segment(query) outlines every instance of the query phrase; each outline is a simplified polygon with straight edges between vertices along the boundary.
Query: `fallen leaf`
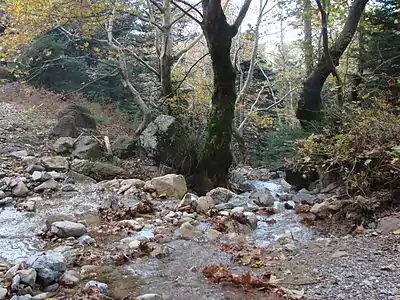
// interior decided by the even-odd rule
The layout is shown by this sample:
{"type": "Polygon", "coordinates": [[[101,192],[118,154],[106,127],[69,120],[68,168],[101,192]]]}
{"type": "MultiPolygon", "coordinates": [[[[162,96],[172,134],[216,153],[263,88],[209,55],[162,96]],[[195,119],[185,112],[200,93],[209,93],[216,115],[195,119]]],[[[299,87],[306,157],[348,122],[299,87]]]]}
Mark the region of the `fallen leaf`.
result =
{"type": "Polygon", "coordinates": [[[355,228],[355,233],[358,234],[364,234],[365,232],[365,228],[361,225],[357,225],[356,230],[355,228]]]}
{"type": "Polygon", "coordinates": [[[290,299],[294,299],[292,300],[299,299],[303,298],[305,292],[304,289],[300,290],[292,290],[287,288],[281,287],[282,291],[285,293],[289,300],[290,299]]]}

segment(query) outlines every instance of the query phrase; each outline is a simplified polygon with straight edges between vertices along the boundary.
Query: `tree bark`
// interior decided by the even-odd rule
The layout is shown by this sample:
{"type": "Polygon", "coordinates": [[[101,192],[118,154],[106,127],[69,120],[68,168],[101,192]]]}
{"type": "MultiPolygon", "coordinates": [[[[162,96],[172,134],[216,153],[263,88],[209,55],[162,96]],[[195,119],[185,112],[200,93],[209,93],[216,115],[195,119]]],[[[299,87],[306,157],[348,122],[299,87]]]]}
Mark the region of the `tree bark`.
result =
{"type": "MultiPolygon", "coordinates": [[[[303,126],[307,126],[310,121],[315,121],[321,119],[321,111],[322,107],[321,92],[324,84],[329,75],[335,70],[323,54],[321,58],[311,74],[304,83],[303,89],[296,114],[303,126]]],[[[329,50],[331,56],[333,61],[333,66],[338,66],[340,58],[351,41],[357,29],[360,20],[368,0],[354,0],[349,12],[346,22],[339,36],[329,50]]]]}
{"type": "Polygon", "coordinates": [[[244,18],[250,4],[251,0],[246,0],[235,22],[232,26],[228,24],[221,6],[221,1],[215,0],[203,0],[203,31],[206,38],[212,62],[214,77],[214,88],[212,98],[212,106],[210,115],[207,126],[207,130],[204,145],[199,158],[199,167],[200,181],[199,191],[204,192],[214,187],[221,186],[227,186],[228,182],[228,172],[233,159],[230,148],[232,136],[232,126],[234,115],[236,97],[235,80],[237,76],[230,57],[232,40],[237,33],[239,27],[244,18]]]}
{"type": "Polygon", "coordinates": [[[308,76],[312,73],[313,67],[313,56],[312,33],[312,26],[311,22],[312,18],[312,11],[311,0],[303,0],[303,11],[304,21],[303,19],[304,27],[304,41],[303,48],[305,60],[306,74],[306,76],[308,76]]]}

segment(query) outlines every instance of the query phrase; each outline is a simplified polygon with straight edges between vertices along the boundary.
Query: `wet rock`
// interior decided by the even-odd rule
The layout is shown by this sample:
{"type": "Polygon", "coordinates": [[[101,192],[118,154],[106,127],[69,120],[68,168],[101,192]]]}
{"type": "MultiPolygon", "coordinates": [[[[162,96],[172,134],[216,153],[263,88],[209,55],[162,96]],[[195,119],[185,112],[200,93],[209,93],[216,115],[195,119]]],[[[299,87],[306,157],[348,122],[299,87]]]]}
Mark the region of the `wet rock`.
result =
{"type": "Polygon", "coordinates": [[[212,198],[209,196],[201,196],[203,197],[199,197],[196,202],[196,211],[200,213],[206,213],[215,206],[213,198],[212,198]]]}
{"type": "Polygon", "coordinates": [[[57,222],[54,222],[51,227],[51,232],[55,234],[57,236],[61,238],[75,237],[79,237],[83,235],[87,232],[86,228],[83,224],[69,221],[61,221],[57,222]]]}
{"type": "Polygon", "coordinates": [[[181,199],[187,193],[187,189],[186,182],[184,176],[175,174],[169,174],[164,176],[154,178],[150,180],[150,183],[154,188],[158,195],[162,195],[163,193],[166,197],[170,198],[181,199]]]}
{"type": "Polygon", "coordinates": [[[400,217],[392,216],[386,216],[388,217],[384,217],[378,221],[377,231],[382,233],[385,234],[391,233],[399,229],[400,229],[400,217]]]}
{"type": "Polygon", "coordinates": [[[79,275],[76,271],[70,270],[69,270],[65,272],[60,279],[60,283],[61,285],[70,287],[75,286],[79,283],[80,279],[79,280],[79,275]]]}
{"type": "Polygon", "coordinates": [[[64,171],[68,170],[69,165],[68,160],[68,158],[61,156],[45,156],[47,157],[42,157],[41,160],[42,165],[47,169],[45,170],[53,171],[51,170],[58,171],[64,171]]]}
{"type": "Polygon", "coordinates": [[[38,186],[33,189],[37,192],[41,192],[47,190],[56,190],[58,187],[58,183],[52,178],[44,182],[38,186]]]}
{"type": "Polygon", "coordinates": [[[108,286],[106,283],[104,283],[97,281],[91,280],[86,283],[85,288],[86,289],[93,287],[97,288],[100,292],[102,294],[107,294],[108,286]]]}
{"type": "Polygon", "coordinates": [[[136,300],[163,300],[163,297],[161,295],[157,294],[146,294],[136,297],[136,300]]]}
{"type": "Polygon", "coordinates": [[[109,163],[97,161],[91,161],[78,159],[74,159],[71,164],[71,170],[84,175],[92,178],[98,181],[104,180],[108,180],[116,178],[123,178],[127,176],[127,171],[120,167],[109,163]]]}
{"type": "Polygon", "coordinates": [[[28,166],[25,171],[30,174],[32,175],[35,171],[41,172],[46,170],[45,169],[43,166],[36,164],[32,164],[28,166]]]}
{"type": "Polygon", "coordinates": [[[169,248],[167,246],[163,245],[156,245],[151,253],[150,252],[151,257],[154,257],[160,259],[167,257],[169,254],[169,248]]]}
{"type": "Polygon", "coordinates": [[[29,268],[27,269],[20,270],[16,273],[20,276],[20,279],[21,283],[24,283],[32,287],[34,287],[36,282],[37,273],[35,269],[29,268]]]}
{"type": "Polygon", "coordinates": [[[137,142],[136,140],[126,136],[121,136],[116,139],[112,145],[112,150],[115,155],[120,158],[125,159],[130,157],[133,156],[135,150],[136,150],[137,146],[137,142]]]}
{"type": "Polygon", "coordinates": [[[257,216],[252,212],[244,212],[244,214],[243,214],[251,228],[254,230],[257,228],[258,220],[257,216]]]}
{"type": "Polygon", "coordinates": [[[20,181],[19,180],[15,186],[14,186],[12,190],[12,194],[17,197],[22,197],[28,194],[29,193],[29,189],[27,187],[24,182],[20,181]]]}
{"type": "Polygon", "coordinates": [[[28,266],[35,269],[37,273],[37,277],[39,282],[46,286],[57,282],[59,278],[66,269],[67,265],[67,261],[63,255],[57,252],[47,252],[42,255],[37,256],[29,258],[27,262],[28,266]]]}
{"type": "Polygon", "coordinates": [[[271,207],[274,205],[275,199],[271,191],[267,189],[261,189],[255,191],[250,194],[250,199],[252,199],[257,205],[265,207],[271,207]]]}
{"type": "Polygon", "coordinates": [[[292,187],[292,185],[287,182],[283,177],[282,179],[280,179],[279,183],[282,187],[285,192],[287,192],[291,191],[292,187]]]}
{"type": "Polygon", "coordinates": [[[59,287],[59,284],[58,283],[54,283],[50,285],[49,285],[44,288],[44,292],[54,292],[58,291],[59,287]]]}
{"type": "Polygon", "coordinates": [[[234,207],[242,207],[247,206],[247,205],[249,202],[249,198],[245,196],[237,195],[235,196],[229,200],[229,203],[226,203],[232,205],[234,207]]]}
{"type": "Polygon", "coordinates": [[[195,238],[201,236],[201,232],[200,231],[196,229],[197,228],[188,222],[184,222],[180,227],[179,232],[181,237],[185,239],[190,239],[195,238]]]}
{"type": "Polygon", "coordinates": [[[303,189],[301,192],[300,190],[297,194],[296,193],[292,199],[295,203],[307,204],[312,205],[316,202],[318,196],[312,195],[308,192],[305,192],[303,189]]]}
{"type": "Polygon", "coordinates": [[[82,159],[86,159],[93,160],[101,158],[104,154],[100,144],[99,143],[96,139],[90,136],[82,136],[75,142],[74,149],[72,155],[78,158],[82,159]]]}
{"type": "Polygon", "coordinates": [[[225,188],[219,187],[216,188],[208,192],[206,195],[211,197],[216,205],[228,202],[232,197],[237,196],[236,194],[229,190],[225,188]]]}
{"type": "Polygon", "coordinates": [[[53,145],[53,149],[56,153],[61,154],[70,153],[74,147],[75,139],[71,137],[60,137],[55,141],[53,145]]]}

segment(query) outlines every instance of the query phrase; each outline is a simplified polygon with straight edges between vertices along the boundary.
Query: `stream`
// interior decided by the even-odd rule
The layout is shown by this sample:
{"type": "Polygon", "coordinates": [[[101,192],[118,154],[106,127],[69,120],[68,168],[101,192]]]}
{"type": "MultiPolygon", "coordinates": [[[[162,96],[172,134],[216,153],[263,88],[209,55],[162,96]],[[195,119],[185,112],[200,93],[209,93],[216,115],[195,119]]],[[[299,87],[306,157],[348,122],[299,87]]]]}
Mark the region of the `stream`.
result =
{"type": "MultiPolygon", "coordinates": [[[[204,239],[181,239],[176,232],[180,230],[176,228],[171,240],[165,244],[169,250],[169,255],[164,258],[138,259],[131,263],[119,267],[109,266],[95,266],[96,279],[107,283],[112,296],[117,299],[122,298],[133,291],[138,294],[155,293],[162,295],[164,299],[209,299],[253,299],[249,295],[236,290],[209,283],[200,271],[209,264],[231,264],[231,254],[220,251],[215,242],[204,239]]],[[[63,215],[74,216],[78,219],[85,220],[89,231],[105,222],[98,215],[98,208],[106,202],[104,195],[98,192],[96,185],[80,185],[77,192],[61,192],[36,202],[36,212],[19,211],[11,206],[3,207],[0,211],[0,260],[11,262],[17,259],[29,257],[49,248],[46,242],[36,234],[44,225],[47,218],[52,215],[63,215]]],[[[292,236],[298,245],[304,245],[317,237],[311,230],[301,225],[298,218],[293,209],[285,209],[282,202],[278,200],[278,195],[286,193],[277,179],[272,181],[252,181],[251,184],[257,189],[268,189],[276,194],[276,201],[273,207],[279,212],[269,217],[260,216],[256,229],[235,238],[245,238],[249,244],[266,248],[272,246],[281,236],[292,236]]],[[[116,242],[116,236],[105,236],[97,241],[99,248],[106,255],[116,242]]],[[[147,226],[131,237],[145,239],[154,237],[155,223],[149,221],[147,226]]],[[[231,235],[223,235],[218,241],[233,240],[231,235]]],[[[198,227],[205,230],[211,225],[202,221],[198,227]]],[[[128,201],[124,196],[118,195],[119,200],[128,201]]],[[[241,272],[241,267],[233,267],[237,272],[241,272]]],[[[248,196],[249,192],[241,195],[248,196]]]]}

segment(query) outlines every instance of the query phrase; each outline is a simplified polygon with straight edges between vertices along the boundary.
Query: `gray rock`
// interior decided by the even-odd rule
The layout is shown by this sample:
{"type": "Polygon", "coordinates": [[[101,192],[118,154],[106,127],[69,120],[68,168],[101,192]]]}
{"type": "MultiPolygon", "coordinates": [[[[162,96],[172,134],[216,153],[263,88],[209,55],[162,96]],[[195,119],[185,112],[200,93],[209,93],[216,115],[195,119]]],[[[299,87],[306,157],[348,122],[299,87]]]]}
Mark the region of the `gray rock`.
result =
{"type": "Polygon", "coordinates": [[[108,289],[108,285],[105,283],[104,283],[97,281],[91,280],[86,283],[85,288],[86,289],[93,287],[97,288],[100,292],[102,294],[107,294],[108,289]]]}
{"type": "Polygon", "coordinates": [[[61,189],[62,192],[70,192],[77,191],[77,189],[74,185],[70,184],[66,184],[62,186],[61,189]]]}
{"type": "Polygon", "coordinates": [[[10,299],[13,300],[25,300],[32,299],[32,296],[28,294],[24,295],[15,295],[10,299]]]}
{"type": "Polygon", "coordinates": [[[62,285],[70,287],[75,286],[79,283],[80,279],[79,280],[79,275],[76,271],[70,270],[64,273],[60,279],[60,281],[62,285]]]}
{"type": "Polygon", "coordinates": [[[317,199],[318,198],[314,195],[312,195],[308,192],[300,191],[299,193],[295,194],[293,198],[292,199],[295,203],[299,203],[313,205],[317,199]]]}
{"type": "Polygon", "coordinates": [[[388,216],[381,219],[380,219],[378,223],[377,230],[378,231],[385,234],[392,233],[392,232],[400,229],[400,217],[392,216],[388,216]]]}
{"type": "Polygon", "coordinates": [[[19,151],[14,151],[9,154],[10,157],[18,158],[22,158],[28,156],[28,152],[25,150],[17,150],[19,151]]]}
{"type": "Polygon", "coordinates": [[[90,177],[79,173],[71,170],[71,171],[68,172],[68,181],[78,184],[96,184],[97,182],[96,180],[90,177]]]}
{"type": "Polygon", "coordinates": [[[59,287],[59,284],[58,283],[54,283],[50,285],[49,285],[44,288],[44,292],[54,292],[58,291],[59,287]]]}
{"type": "Polygon", "coordinates": [[[86,228],[83,224],[69,221],[57,221],[59,222],[54,222],[51,226],[51,232],[55,234],[57,236],[61,238],[75,237],[79,237],[83,235],[87,232],[86,228]]]}
{"type": "Polygon", "coordinates": [[[21,277],[17,274],[12,278],[11,285],[11,291],[17,291],[19,290],[19,286],[21,282],[21,277]]]}
{"type": "Polygon", "coordinates": [[[208,192],[206,195],[211,197],[214,201],[215,204],[217,205],[221,203],[225,203],[229,201],[232,197],[237,196],[236,194],[229,190],[225,188],[221,187],[218,187],[208,192]]]}
{"type": "Polygon", "coordinates": [[[6,196],[5,192],[4,191],[0,191],[0,200],[5,198],[6,196]]]}
{"type": "Polygon", "coordinates": [[[234,207],[242,207],[246,206],[249,202],[250,201],[248,197],[239,195],[237,195],[233,197],[233,198],[229,200],[229,204],[230,204],[234,207]]]}
{"type": "Polygon", "coordinates": [[[15,200],[11,197],[7,197],[5,198],[0,200],[0,206],[5,206],[13,202],[15,200]]]}
{"type": "Polygon", "coordinates": [[[163,258],[167,257],[169,254],[169,248],[167,246],[163,245],[156,245],[152,252],[150,254],[151,257],[160,259],[163,258]]]}
{"type": "Polygon", "coordinates": [[[40,171],[39,172],[46,170],[45,169],[43,166],[36,164],[32,164],[28,166],[25,171],[30,174],[32,174],[36,171],[40,171]]]}
{"type": "Polygon", "coordinates": [[[44,300],[50,298],[50,293],[41,293],[39,294],[38,294],[32,297],[32,300],[44,300]]]}
{"type": "Polygon", "coordinates": [[[196,208],[197,212],[201,213],[205,213],[207,212],[215,206],[213,198],[212,198],[209,196],[202,196],[204,197],[199,197],[196,202],[196,208]]]}
{"type": "Polygon", "coordinates": [[[64,171],[68,170],[69,166],[68,158],[61,156],[46,156],[48,157],[43,157],[41,158],[41,162],[46,169],[52,171],[50,170],[59,171],[64,171]]]}
{"type": "Polygon", "coordinates": [[[17,273],[20,277],[21,282],[26,284],[32,287],[34,287],[36,282],[37,274],[36,270],[32,268],[28,268],[28,269],[19,270],[17,273]]]}
{"type": "Polygon", "coordinates": [[[196,227],[192,225],[188,222],[185,222],[180,226],[179,233],[182,238],[186,239],[190,239],[195,238],[201,236],[201,232],[200,231],[196,229],[196,227]]]}
{"type": "Polygon", "coordinates": [[[40,192],[46,190],[56,190],[58,187],[58,183],[52,178],[44,182],[38,186],[33,189],[37,192],[40,192]]]}
{"type": "Polygon", "coordinates": [[[101,158],[104,154],[102,149],[101,146],[96,139],[90,136],[81,136],[76,142],[74,148],[73,152],[72,150],[72,155],[78,158],[83,159],[95,160],[101,158]]]}
{"type": "Polygon", "coordinates": [[[104,180],[110,180],[116,178],[123,178],[127,176],[127,171],[121,167],[108,163],[97,161],[90,161],[86,160],[74,159],[71,164],[71,170],[84,175],[92,178],[99,181],[104,180]]]}
{"type": "Polygon", "coordinates": [[[43,173],[40,171],[34,171],[31,176],[32,180],[35,181],[41,181],[42,175],[43,173]]]}
{"type": "Polygon", "coordinates": [[[0,287],[0,300],[2,300],[6,299],[6,296],[8,292],[6,288],[0,287]]]}
{"type": "Polygon", "coordinates": [[[141,295],[137,297],[136,296],[136,300],[163,300],[163,297],[161,295],[157,294],[143,294],[145,295],[141,295]]]}
{"type": "Polygon", "coordinates": [[[244,212],[244,216],[245,216],[251,228],[254,230],[257,228],[258,219],[256,215],[254,213],[250,212],[244,212]]]}
{"type": "Polygon", "coordinates": [[[56,252],[57,252],[63,255],[67,261],[67,265],[72,265],[74,262],[76,258],[76,252],[78,251],[71,246],[60,246],[56,248],[55,248],[51,251],[56,252]]]}
{"type": "Polygon", "coordinates": [[[20,181],[18,181],[16,185],[17,186],[14,186],[12,190],[12,194],[15,196],[20,197],[26,196],[29,192],[29,190],[26,186],[24,182],[20,181]]]}
{"type": "Polygon", "coordinates": [[[35,269],[37,273],[37,277],[39,282],[45,286],[48,286],[58,281],[59,277],[66,271],[67,261],[64,256],[60,253],[56,252],[47,252],[42,255],[31,257],[28,259],[27,264],[30,267],[35,269]]]}
{"type": "Polygon", "coordinates": [[[252,199],[257,205],[265,207],[271,207],[273,206],[275,201],[276,201],[274,196],[270,190],[266,189],[262,189],[255,191],[250,194],[250,199],[252,199]]]}
{"type": "Polygon", "coordinates": [[[57,139],[53,145],[53,149],[56,153],[60,154],[69,153],[73,150],[75,141],[75,139],[71,137],[61,137],[57,139]]]}
{"type": "Polygon", "coordinates": [[[233,208],[236,206],[232,203],[228,203],[230,202],[226,203],[221,203],[214,206],[215,210],[220,211],[228,210],[233,208]]]}
{"type": "Polygon", "coordinates": [[[124,159],[133,156],[134,152],[137,147],[137,141],[129,137],[125,136],[121,136],[116,139],[112,145],[112,150],[115,155],[120,158],[124,159]]]}
{"type": "Polygon", "coordinates": [[[94,239],[88,235],[83,235],[78,238],[78,242],[83,245],[94,245],[95,243],[95,239],[94,239]]]}

